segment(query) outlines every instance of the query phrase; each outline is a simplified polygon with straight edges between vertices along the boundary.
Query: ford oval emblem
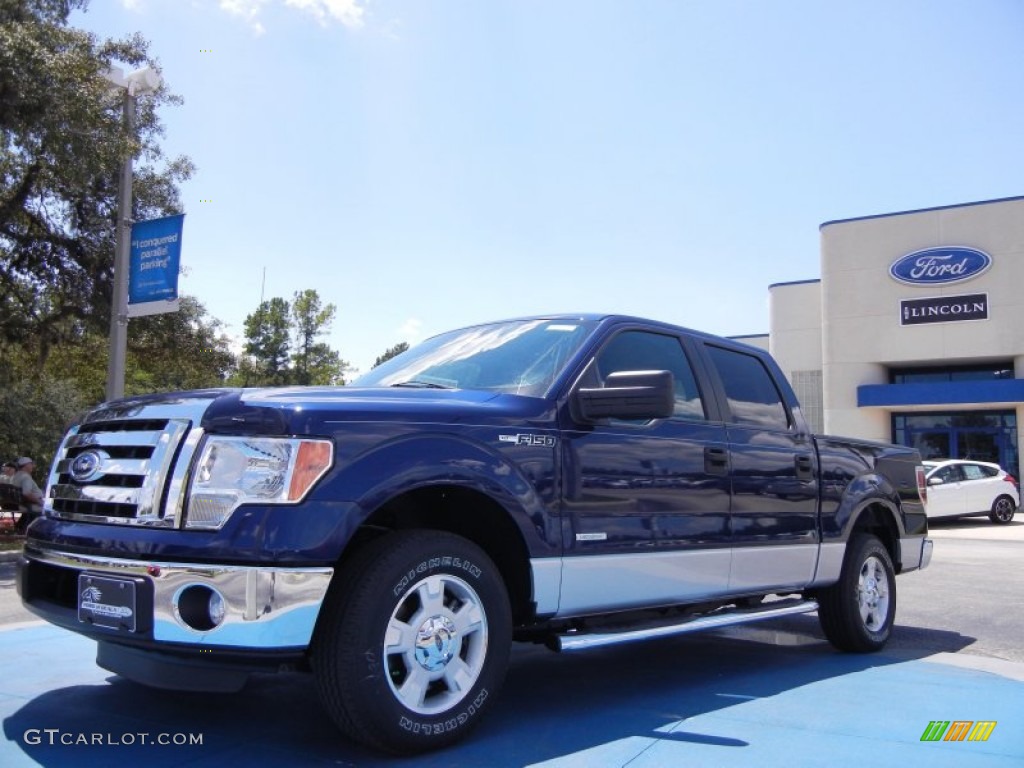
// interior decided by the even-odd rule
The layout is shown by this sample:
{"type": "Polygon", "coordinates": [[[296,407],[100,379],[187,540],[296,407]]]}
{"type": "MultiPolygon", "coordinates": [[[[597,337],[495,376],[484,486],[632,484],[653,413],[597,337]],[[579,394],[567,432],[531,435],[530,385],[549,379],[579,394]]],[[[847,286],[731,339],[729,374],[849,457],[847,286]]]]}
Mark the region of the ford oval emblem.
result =
{"type": "Polygon", "coordinates": [[[98,450],[88,450],[77,456],[72,462],[69,471],[73,480],[80,483],[88,482],[96,478],[102,474],[101,470],[104,457],[98,450]]]}
{"type": "Polygon", "coordinates": [[[993,262],[990,255],[975,248],[959,247],[948,247],[930,248],[909,253],[893,262],[889,270],[890,275],[899,282],[915,285],[937,285],[963,281],[974,278],[988,270],[993,262]]]}

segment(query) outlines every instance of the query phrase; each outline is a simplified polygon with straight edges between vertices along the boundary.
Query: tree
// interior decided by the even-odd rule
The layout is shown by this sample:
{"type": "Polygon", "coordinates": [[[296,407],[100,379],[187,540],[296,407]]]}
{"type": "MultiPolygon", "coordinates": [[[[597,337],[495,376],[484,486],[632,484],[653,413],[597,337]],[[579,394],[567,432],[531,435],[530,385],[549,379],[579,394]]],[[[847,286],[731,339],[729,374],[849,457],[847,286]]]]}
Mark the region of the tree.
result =
{"type": "Polygon", "coordinates": [[[245,383],[250,386],[269,385],[282,385],[291,383],[291,372],[289,366],[290,336],[290,314],[288,302],[282,298],[277,297],[262,302],[256,312],[247,316],[244,323],[246,342],[244,349],[246,355],[250,356],[249,364],[251,368],[244,373],[251,374],[253,378],[245,383]]]}
{"type": "Polygon", "coordinates": [[[132,319],[129,328],[126,392],[130,394],[159,391],[194,389],[221,386],[236,363],[227,338],[221,331],[224,324],[208,315],[204,306],[194,297],[182,296],[179,311],[132,319]]]}
{"type": "Polygon", "coordinates": [[[245,319],[245,355],[237,371],[231,378],[231,382],[245,386],[306,385],[344,384],[344,373],[350,367],[334,349],[317,339],[328,332],[336,310],[333,304],[324,305],[315,289],[296,292],[292,304],[278,297],[262,302],[257,311],[245,319]]]}
{"type": "Polygon", "coordinates": [[[377,357],[372,367],[374,368],[404,352],[409,349],[409,344],[406,342],[400,342],[387,350],[381,355],[377,357]]]}
{"type": "Polygon", "coordinates": [[[179,157],[164,163],[158,140],[163,132],[156,109],[181,102],[163,86],[154,95],[139,99],[135,132],[129,136],[122,120],[122,95],[101,74],[116,63],[132,67],[157,65],[148,57],[148,43],[139,34],[120,40],[99,40],[92,34],[68,27],[69,12],[86,7],[86,0],[1,0],[0,5],[0,338],[33,346],[42,360],[54,344],[109,325],[112,288],[117,185],[121,161],[130,154],[141,157],[134,181],[133,219],[140,220],[181,212],[178,185],[195,170],[189,158],[179,157]]]}
{"type": "Polygon", "coordinates": [[[37,463],[36,481],[42,485],[61,438],[72,420],[87,404],[72,382],[44,374],[34,378],[9,381],[0,390],[0,455],[5,460],[24,455],[32,457],[37,463]]]}
{"type": "Polygon", "coordinates": [[[324,343],[317,342],[317,338],[327,332],[333,320],[336,309],[334,304],[323,305],[317,291],[313,288],[295,293],[291,308],[295,348],[292,359],[294,365],[293,382],[302,385],[344,383],[343,376],[344,369],[339,354],[324,343]]]}
{"type": "MultiPolygon", "coordinates": [[[[0,341],[0,358],[4,363],[0,368],[0,458],[27,455],[34,457],[41,468],[48,465],[70,421],[83,410],[103,401],[106,379],[106,358],[109,342],[104,334],[83,331],[73,344],[56,345],[42,364],[31,347],[0,341]]],[[[209,317],[204,307],[194,297],[182,296],[180,311],[131,320],[127,357],[126,393],[130,395],[158,391],[202,388],[221,385],[235,361],[218,321],[209,317]]]]}

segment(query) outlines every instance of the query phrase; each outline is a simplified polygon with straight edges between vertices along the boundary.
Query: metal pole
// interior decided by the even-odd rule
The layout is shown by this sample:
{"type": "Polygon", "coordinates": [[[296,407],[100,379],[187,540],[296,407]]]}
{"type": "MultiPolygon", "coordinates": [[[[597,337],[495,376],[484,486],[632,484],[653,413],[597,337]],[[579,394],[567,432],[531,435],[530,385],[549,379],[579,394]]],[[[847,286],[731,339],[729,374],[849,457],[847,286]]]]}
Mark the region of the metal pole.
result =
{"type": "MultiPolygon", "coordinates": [[[[106,394],[107,401],[123,397],[127,340],[128,277],[132,212],[133,154],[129,151],[122,164],[117,213],[117,223],[110,330],[110,345],[106,394]]],[[[129,141],[134,141],[136,98],[130,86],[125,89],[123,110],[125,131],[129,141]]]]}

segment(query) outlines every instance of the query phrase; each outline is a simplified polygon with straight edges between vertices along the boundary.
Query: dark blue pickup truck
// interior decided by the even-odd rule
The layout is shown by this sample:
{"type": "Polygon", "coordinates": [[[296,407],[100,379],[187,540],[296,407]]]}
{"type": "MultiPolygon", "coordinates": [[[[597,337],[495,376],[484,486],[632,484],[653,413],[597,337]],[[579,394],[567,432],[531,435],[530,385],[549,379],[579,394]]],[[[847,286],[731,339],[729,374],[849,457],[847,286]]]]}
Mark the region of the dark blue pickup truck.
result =
{"type": "Polygon", "coordinates": [[[376,748],[404,754],[436,748],[458,740],[495,703],[513,641],[541,642],[563,652],[817,610],[827,639],[843,651],[874,651],[885,645],[895,621],[895,575],[924,567],[930,559],[922,465],[914,449],[810,434],[792,391],[770,356],[756,348],[674,326],[623,316],[574,315],[505,321],[444,333],[387,362],[345,388],[195,391],[127,399],[98,406],[67,432],[51,470],[43,516],[31,526],[19,569],[18,588],[27,607],[47,620],[98,640],[98,665],[157,688],[239,691],[252,671],[303,669],[313,672],[329,713],[344,733],[376,748]]]}

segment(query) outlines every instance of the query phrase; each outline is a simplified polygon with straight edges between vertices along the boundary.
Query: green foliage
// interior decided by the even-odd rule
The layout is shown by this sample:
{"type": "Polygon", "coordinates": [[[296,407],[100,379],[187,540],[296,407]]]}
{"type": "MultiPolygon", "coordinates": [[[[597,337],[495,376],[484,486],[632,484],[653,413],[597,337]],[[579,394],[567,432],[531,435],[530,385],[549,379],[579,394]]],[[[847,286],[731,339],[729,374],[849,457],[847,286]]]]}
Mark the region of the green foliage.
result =
{"type": "Polygon", "coordinates": [[[164,86],[154,95],[138,98],[136,130],[129,136],[123,121],[123,91],[113,88],[102,74],[112,65],[157,66],[148,56],[148,44],[139,34],[120,40],[98,40],[94,35],[66,26],[69,11],[86,6],[84,0],[0,0],[0,338],[34,345],[42,358],[55,345],[90,331],[103,332],[110,318],[117,188],[122,159],[132,155],[140,158],[135,180],[133,218],[140,220],[181,212],[177,185],[193,173],[192,162],[183,156],[164,163],[158,141],[163,132],[156,109],[179,102],[164,86]]]}
{"type": "MultiPolygon", "coordinates": [[[[109,342],[106,336],[93,332],[82,332],[72,342],[58,345],[42,362],[31,346],[0,342],[0,357],[5,362],[0,371],[0,458],[10,458],[16,455],[31,455],[41,467],[47,467],[68,423],[78,413],[103,401],[105,391],[109,342]]],[[[226,337],[220,333],[221,323],[208,316],[202,304],[192,297],[182,297],[180,311],[130,320],[127,361],[126,394],[222,386],[235,361],[226,337]]]]}
{"type": "Polygon", "coordinates": [[[223,386],[226,378],[235,365],[235,358],[229,347],[229,341],[221,331],[222,322],[208,316],[205,307],[193,297],[181,297],[179,311],[130,320],[129,329],[126,392],[130,394],[172,390],[196,389],[223,386]]]}
{"type": "Polygon", "coordinates": [[[245,321],[245,356],[231,380],[233,384],[245,386],[305,385],[324,385],[345,384],[344,375],[349,366],[329,344],[316,340],[329,331],[337,308],[332,304],[324,305],[315,288],[295,293],[292,304],[278,297],[262,302],[256,312],[249,315],[245,321]]]}
{"type": "Polygon", "coordinates": [[[7,382],[0,390],[0,457],[6,460],[25,455],[32,457],[37,463],[36,480],[41,486],[45,485],[45,474],[63,434],[76,415],[80,413],[86,405],[74,381],[56,378],[47,374],[7,382]]]}
{"type": "Polygon", "coordinates": [[[336,365],[340,357],[325,344],[317,343],[316,339],[329,328],[335,314],[335,306],[331,304],[323,306],[317,291],[312,289],[295,293],[291,307],[292,330],[295,338],[295,351],[292,357],[294,383],[305,385],[313,384],[314,370],[330,375],[329,370],[332,364],[336,365]]]}
{"type": "Polygon", "coordinates": [[[282,298],[277,297],[262,302],[256,312],[247,316],[244,323],[246,342],[244,350],[251,359],[251,368],[245,371],[253,377],[246,382],[246,386],[265,386],[291,384],[291,372],[289,367],[290,341],[290,319],[288,302],[282,298]]]}
{"type": "Polygon", "coordinates": [[[401,342],[388,349],[381,355],[377,357],[372,367],[374,368],[404,352],[409,349],[409,344],[406,342],[401,342]]]}

